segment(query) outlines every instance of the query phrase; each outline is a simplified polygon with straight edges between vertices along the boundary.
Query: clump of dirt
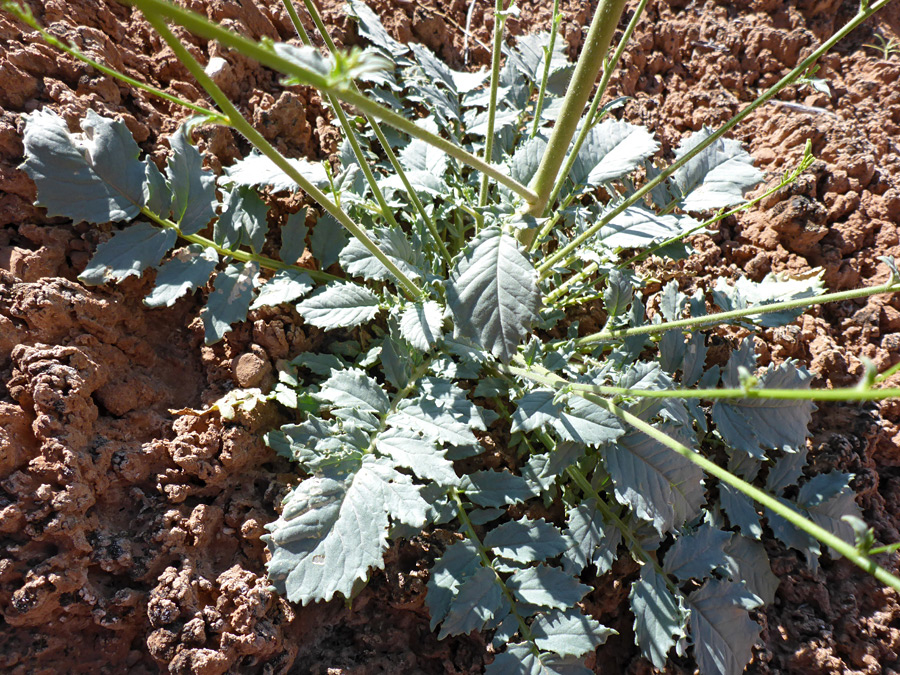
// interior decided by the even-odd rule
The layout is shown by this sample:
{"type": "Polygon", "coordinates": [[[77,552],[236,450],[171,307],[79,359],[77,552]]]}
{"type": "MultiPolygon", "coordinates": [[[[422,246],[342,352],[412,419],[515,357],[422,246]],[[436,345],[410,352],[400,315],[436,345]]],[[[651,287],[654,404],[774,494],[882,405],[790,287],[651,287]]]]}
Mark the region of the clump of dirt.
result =
{"type": "MultiPolygon", "coordinates": [[[[0,18],[0,212],[0,534],[0,667],[4,672],[343,673],[481,673],[488,648],[479,634],[437,642],[423,603],[429,565],[450,541],[440,532],[395,545],[351,610],[339,601],[298,608],[271,592],[265,579],[264,525],[275,518],[281,495],[297,478],[289,464],[264,447],[257,432],[281,422],[274,408],[235,422],[169,411],[204,407],[235,386],[269,386],[275,362],[318,347],[326,337],[283,310],[263,308],[214,347],[203,347],[196,300],[187,297],[168,310],[147,310],[141,303],[151,279],[130,279],[114,288],[86,288],[75,280],[105,231],[46,217],[34,204],[34,186],[21,170],[23,114],[46,106],[60,113],[74,129],[86,109],[123,119],[145,151],[161,162],[167,151],[165,140],[187,113],[98,75],[89,67],[56,52],[4,14],[0,18]]],[[[665,269],[686,284],[704,285],[721,276],[761,278],[770,271],[803,274],[820,267],[831,291],[884,282],[889,272],[878,256],[900,254],[900,59],[882,60],[864,45],[876,28],[888,37],[900,35],[900,7],[896,2],[819,63],[832,94],[794,85],[736,129],[773,185],[798,159],[807,138],[819,161],[795,184],[765,199],[758,210],[724,221],[715,237],[695,237],[696,256],[665,269]]],[[[789,4],[776,0],[727,3],[675,0],[650,6],[608,96],[631,95],[623,117],[652,127],[669,153],[687,132],[721,123],[794,66],[855,11],[856,5],[835,0],[789,4]]],[[[814,575],[800,555],[769,541],[767,545],[781,583],[775,603],[762,614],[763,640],[749,669],[752,673],[879,673],[900,668],[899,598],[849,564],[826,559],[814,575]]],[[[810,473],[837,469],[853,473],[860,504],[880,541],[900,540],[900,403],[876,406],[827,406],[814,418],[810,473]]],[[[761,332],[762,361],[796,358],[818,370],[821,386],[846,386],[860,378],[866,357],[884,369],[900,360],[900,298],[877,296],[816,309],[795,325],[761,332]]],[[[114,67],[201,104],[206,98],[137,13],[115,2],[30,2],[36,17],[54,33],[114,67]]],[[[268,139],[289,156],[325,157],[335,149],[336,133],[319,95],[303,87],[281,88],[277,75],[217,45],[185,35],[200,60],[225,59],[214,78],[268,139]]],[[[396,39],[424,43],[455,68],[485,66],[493,23],[492,3],[477,3],[466,31],[467,1],[370,1],[396,39]]],[[[633,644],[626,598],[635,565],[623,558],[586,599],[588,610],[621,633],[596,653],[595,672],[651,672],[633,644]]],[[[281,2],[191,2],[181,3],[253,38],[291,39],[294,31],[281,2]]],[[[215,171],[243,156],[249,147],[228,129],[203,128],[197,142],[215,171]]],[[[562,37],[574,57],[595,4],[563,0],[562,37]]],[[[523,0],[508,27],[513,36],[549,28],[551,3],[523,0]]],[[[339,44],[360,41],[340,0],[325,0],[321,9],[339,44]]],[[[690,660],[673,661],[672,672],[692,672],[690,660]]]]}

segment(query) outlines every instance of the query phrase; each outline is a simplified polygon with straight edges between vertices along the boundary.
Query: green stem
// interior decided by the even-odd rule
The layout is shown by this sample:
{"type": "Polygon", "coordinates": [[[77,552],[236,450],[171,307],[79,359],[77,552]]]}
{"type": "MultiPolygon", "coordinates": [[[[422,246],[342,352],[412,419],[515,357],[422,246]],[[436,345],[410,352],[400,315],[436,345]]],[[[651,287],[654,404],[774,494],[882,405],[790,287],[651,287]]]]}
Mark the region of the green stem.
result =
{"type": "Polygon", "coordinates": [[[602,99],[612,75],[642,15],[648,0],[641,0],[636,9],[609,63],[604,70],[602,78],[578,135],[570,151],[563,168],[557,178],[548,201],[548,207],[554,203],[563,187],[586,139],[588,134],[598,120],[595,118],[602,99]]]}
{"type": "Polygon", "coordinates": [[[530,628],[516,608],[516,600],[494,567],[485,547],[482,543],[468,515],[458,492],[455,488],[451,488],[450,494],[456,503],[458,514],[469,538],[474,543],[483,566],[493,572],[495,576],[495,582],[499,585],[511,608],[511,612],[517,620],[521,636],[531,644],[531,649],[535,656],[539,656],[539,651],[534,641],[530,628]]]}
{"type": "MultiPolygon", "coordinates": [[[[148,21],[166,42],[179,59],[215,101],[219,107],[228,117],[233,128],[245,136],[248,140],[292,179],[313,199],[318,203],[364,245],[367,250],[387,268],[410,297],[416,299],[424,297],[424,292],[398,268],[396,264],[378,248],[362,227],[356,224],[346,213],[330,200],[283,157],[241,114],[172,32],[161,18],[151,10],[142,8],[148,21]]],[[[143,4],[148,0],[136,0],[136,4],[143,4]]]]}
{"type": "MultiPolygon", "coordinates": [[[[804,308],[814,305],[860,298],[873,295],[900,291],[900,284],[891,281],[883,285],[831,293],[805,298],[778,302],[765,305],[660,323],[628,328],[605,330],[570,341],[576,347],[584,347],[612,340],[618,340],[639,335],[648,335],[665,332],[672,329],[693,328],[713,324],[727,323],[733,320],[786,310],[804,308]]],[[[550,344],[563,344],[559,342],[550,344]]]]}
{"type": "MultiPolygon", "coordinates": [[[[502,34],[506,18],[503,9],[503,0],[495,0],[492,63],[490,89],[490,98],[488,110],[488,120],[484,151],[484,162],[491,162],[493,157],[494,130],[495,125],[502,47],[502,34]]],[[[484,173],[480,183],[479,206],[483,207],[487,205],[488,182],[488,176],[484,173]]]]}
{"type": "Polygon", "coordinates": [[[831,38],[771,87],[697,146],[667,168],[592,226],[550,256],[537,268],[542,278],[547,278],[552,268],[572,254],[586,241],[592,237],[614,218],[628,208],[641,200],[655,188],[707,147],[716,141],[760,106],[801,75],[836,44],[877,11],[886,6],[892,0],[879,0],[861,9],[856,16],[831,38]]]}
{"type": "Polygon", "coordinates": [[[375,102],[349,87],[346,81],[334,82],[327,76],[278,55],[270,48],[220,26],[192,11],[184,9],[164,0],[117,0],[125,4],[133,4],[143,11],[166,17],[197,35],[209,40],[216,40],[228,47],[234,49],[266,66],[291,76],[326,93],[332,93],[341,100],[415,138],[425,141],[461,162],[489,175],[495,180],[531,203],[537,198],[534,192],[509,176],[504,170],[488,163],[438,135],[421,128],[413,122],[375,102]]]}
{"type": "MultiPolygon", "coordinates": [[[[538,169],[530,185],[538,197],[529,203],[528,214],[537,217],[542,216],[547,206],[549,197],[570,143],[575,133],[586,104],[603,64],[613,35],[625,5],[625,0],[600,0],[561,108],[561,114],[557,120],[538,169]]],[[[524,245],[530,246],[535,232],[522,229],[520,237],[524,245]]]]}
{"type": "Polygon", "coordinates": [[[57,38],[43,28],[33,15],[30,7],[23,7],[16,2],[5,0],[2,4],[3,9],[13,15],[39,33],[44,41],[51,46],[91,66],[106,75],[121,81],[143,91],[174,104],[191,110],[206,117],[208,123],[230,126],[228,118],[218,112],[196,104],[135,79],[91,58],[80,50],[72,43],[67,44],[57,38]]]}
{"type": "Polygon", "coordinates": [[[589,400],[604,408],[641,432],[694,463],[707,473],[738,490],[764,507],[775,513],[846,558],[873,576],[882,583],[900,592],[900,579],[875,563],[871,558],[862,554],[853,546],[803,516],[773,497],[724,469],[697,452],[671,438],[651,425],[632,414],[599,397],[590,396],[589,400]]]}
{"type": "Polygon", "coordinates": [[[213,249],[221,256],[228,257],[244,262],[255,262],[264,268],[275,271],[287,269],[302,271],[318,282],[338,281],[345,281],[340,277],[317,270],[313,270],[290,264],[261,255],[240,250],[234,250],[226,248],[209,239],[195,234],[186,236],[175,223],[154,213],[145,207],[141,207],[141,213],[160,226],[175,231],[178,237],[188,242],[196,244],[213,249]]]}
{"type": "Polygon", "coordinates": [[[559,11],[559,0],[554,0],[551,17],[550,36],[549,42],[546,53],[545,59],[537,100],[535,106],[534,118],[531,133],[532,138],[536,136],[540,127],[540,121],[546,93],[547,84],[549,79],[551,63],[557,35],[558,28],[561,21],[561,15],[559,11]]]}

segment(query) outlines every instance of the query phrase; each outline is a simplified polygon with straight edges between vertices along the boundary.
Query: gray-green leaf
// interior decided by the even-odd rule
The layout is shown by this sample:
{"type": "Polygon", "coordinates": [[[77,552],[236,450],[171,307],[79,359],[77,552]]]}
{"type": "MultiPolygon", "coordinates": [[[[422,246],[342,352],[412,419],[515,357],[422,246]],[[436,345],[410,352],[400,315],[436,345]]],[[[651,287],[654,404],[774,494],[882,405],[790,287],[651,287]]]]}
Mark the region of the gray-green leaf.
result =
{"type": "Polygon", "coordinates": [[[149,307],[171,306],[183,295],[206,283],[219,261],[218,255],[213,249],[195,244],[175,251],[172,258],[159,268],[154,289],[143,301],[149,307]]]}
{"type": "Polygon", "coordinates": [[[222,339],[233,323],[245,320],[253,295],[254,286],[259,267],[253,262],[248,262],[243,265],[231,264],[216,276],[214,283],[214,289],[201,313],[205,329],[205,344],[212,344],[222,339]]]}
{"type": "Polygon", "coordinates": [[[590,652],[606,642],[609,636],[617,634],[617,632],[602,625],[591,617],[583,614],[575,608],[564,611],[556,611],[538,617],[531,626],[532,633],[535,643],[540,649],[554,652],[562,656],[581,656],[590,652]]]}
{"type": "Polygon", "coordinates": [[[259,293],[249,309],[254,310],[264,306],[276,306],[280,304],[292,302],[306,295],[314,286],[313,281],[307,273],[294,269],[284,269],[279,271],[261,287],[259,293]]]}
{"type": "Polygon", "coordinates": [[[296,306],[296,310],[307,323],[324,329],[347,328],[361,324],[373,318],[379,309],[380,300],[373,292],[361,286],[345,282],[332,282],[316,291],[296,306]]]}
{"type": "Polygon", "coordinates": [[[79,277],[82,282],[91,285],[103,284],[109,281],[119,281],[129,276],[139,276],[147,267],[156,266],[175,243],[176,235],[173,230],[161,228],[142,222],[131,225],[123,230],[117,232],[108,240],[99,246],[90,262],[79,277]]]}
{"type": "Polygon", "coordinates": [[[710,579],[700,589],[688,596],[687,605],[690,610],[691,635],[694,646],[694,653],[701,675],[740,675],[749,661],[752,653],[752,647],[759,635],[760,626],[749,617],[748,610],[759,607],[759,599],[745,588],[743,584],[710,579]]]}

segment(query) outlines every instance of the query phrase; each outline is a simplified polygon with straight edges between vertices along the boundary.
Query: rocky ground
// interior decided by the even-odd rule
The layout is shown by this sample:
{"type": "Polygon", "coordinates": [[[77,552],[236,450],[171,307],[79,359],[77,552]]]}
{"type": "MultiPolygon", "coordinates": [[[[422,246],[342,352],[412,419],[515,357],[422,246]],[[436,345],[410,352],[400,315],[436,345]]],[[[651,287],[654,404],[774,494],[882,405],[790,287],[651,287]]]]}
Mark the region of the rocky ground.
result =
{"type": "MultiPolygon", "coordinates": [[[[284,309],[264,308],[215,347],[203,347],[196,300],[188,298],[163,311],[142,306],[150,278],[90,289],[75,281],[104,231],[45,217],[34,205],[34,186],[21,170],[23,114],[47,106],[75,125],[87,109],[124,119],[144,150],[160,160],[168,150],[163,141],[186,113],[104,77],[42,43],[39,37],[0,12],[0,670],[10,673],[292,673],[366,675],[377,673],[479,673],[489,656],[480,635],[437,642],[423,605],[427,569],[442,547],[439,533],[397,545],[350,610],[342,602],[296,607],[267,590],[261,536],[294,472],[263,445],[258,432],[278,421],[264,418],[226,425],[217,417],[175,416],[170,410],[207,405],[230,388],[268,382],[275,360],[313,349],[324,337],[284,309]]],[[[767,199],[754,212],[724,221],[715,237],[696,237],[697,255],[669,271],[702,286],[719,276],[760,278],[770,271],[802,273],[821,266],[830,291],[884,282],[888,270],[877,256],[900,255],[900,53],[884,57],[868,46],[875,34],[900,38],[900,0],[844,41],[819,65],[832,95],[794,86],[756,112],[736,131],[772,184],[798,161],[807,138],[818,161],[796,184],[767,199]]],[[[856,11],[856,4],[839,0],[738,0],[732,3],[677,0],[651,3],[609,94],[631,96],[623,117],[652,127],[668,153],[686,132],[724,121],[803,58],[856,11]]],[[[813,576],[799,554],[769,542],[774,571],[783,579],[775,603],[760,617],[765,629],[749,673],[886,673],[900,672],[900,599],[845,562],[828,562],[813,576]]],[[[880,541],[900,541],[900,402],[826,407],[815,416],[811,452],[814,467],[853,471],[860,504],[880,541]]],[[[818,386],[846,386],[860,377],[865,356],[882,370],[900,360],[900,297],[880,296],[816,309],[792,326],[767,331],[765,359],[798,358],[819,372],[818,386]]],[[[113,67],[197,101],[204,99],[173,56],[132,9],[106,0],[30,1],[41,23],[113,67]]],[[[282,90],[272,72],[191,37],[196,55],[227,57],[226,90],[268,139],[289,155],[323,158],[335,149],[335,133],[321,99],[309,89],[282,90]]],[[[463,31],[468,3],[463,0],[369,0],[395,38],[425,43],[455,68],[486,63],[493,19],[488,2],[477,2],[468,40],[463,31]]],[[[620,633],[595,654],[595,673],[650,673],[634,646],[626,597],[634,565],[622,560],[587,598],[587,610],[620,633]]],[[[289,39],[294,33],[280,1],[184,0],[183,4],[256,38],[289,39]]],[[[203,129],[198,143],[216,169],[249,150],[226,129],[203,129]]],[[[564,0],[563,36],[574,57],[591,12],[586,1],[564,0]]],[[[548,27],[551,2],[520,0],[521,15],[508,24],[513,35],[548,27]]],[[[348,46],[359,39],[339,0],[320,3],[337,41],[348,46]]],[[[694,671],[686,659],[669,666],[673,673],[694,671]]]]}

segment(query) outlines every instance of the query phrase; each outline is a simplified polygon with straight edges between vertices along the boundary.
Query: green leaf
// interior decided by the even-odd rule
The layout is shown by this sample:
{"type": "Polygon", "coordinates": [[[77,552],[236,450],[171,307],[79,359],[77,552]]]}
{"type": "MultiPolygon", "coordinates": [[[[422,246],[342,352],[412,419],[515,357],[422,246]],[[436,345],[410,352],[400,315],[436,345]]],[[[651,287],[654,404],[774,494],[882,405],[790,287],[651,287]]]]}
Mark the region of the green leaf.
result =
{"type": "MultiPolygon", "coordinates": [[[[862,512],[856,501],[856,494],[850,485],[853,475],[835,471],[816,475],[801,486],[797,498],[798,502],[807,512],[810,518],[818,525],[847,542],[852,544],[855,540],[854,532],[850,524],[843,520],[843,516],[850,515],[862,519],[862,512]]],[[[833,552],[836,558],[839,554],[833,552]]]]}
{"type": "Polygon", "coordinates": [[[158,265],[163,256],[175,245],[176,234],[173,230],[160,228],[144,222],[139,222],[117,232],[107,241],[99,245],[89,264],[78,278],[85,284],[96,285],[112,281],[120,281],[130,276],[140,276],[146,268],[158,265]]]}
{"type": "Polygon", "coordinates": [[[516,571],[505,583],[519,601],[542,607],[565,610],[573,606],[583,598],[585,594],[591,591],[591,587],[578,582],[576,578],[560,569],[542,564],[516,571]]]}
{"type": "Polygon", "coordinates": [[[504,599],[494,570],[482,567],[461,585],[457,593],[450,603],[449,609],[443,620],[438,638],[442,639],[449,635],[465,634],[480,629],[489,621],[495,618],[495,613],[502,607],[504,599]]]}
{"type": "Polygon", "coordinates": [[[633,125],[626,122],[609,119],[594,127],[588,134],[569,175],[570,179],[575,183],[589,186],[597,186],[609,181],[617,179],[642,166],[643,162],[657,151],[659,144],[645,128],[633,125]]]}
{"type": "Polygon", "coordinates": [[[645,434],[634,431],[622,437],[618,442],[607,447],[604,452],[607,469],[612,477],[616,499],[621,503],[634,509],[638,517],[651,521],[660,535],[678,528],[685,522],[697,515],[705,500],[702,470],[693,463],[645,434]]]}
{"type": "Polygon", "coordinates": [[[143,187],[145,206],[152,213],[164,217],[168,216],[171,210],[172,193],[163,175],[159,170],[153,160],[148,155],[144,161],[146,176],[146,180],[143,187]]]}
{"type": "MultiPolygon", "coordinates": [[[[733,447],[759,459],[765,459],[764,448],[769,448],[795,452],[804,445],[808,434],[807,429],[816,404],[807,400],[770,400],[754,398],[733,400],[717,400],[712,407],[712,417],[720,434],[733,447]]],[[[758,388],[789,389],[808,389],[813,375],[803,368],[798,368],[789,360],[776,366],[772,364],[759,378],[758,388]]],[[[741,386],[738,356],[731,359],[722,377],[725,387],[736,388],[741,386]]],[[[752,340],[746,340],[741,350],[752,349],[752,340]]]]}
{"type": "Polygon", "coordinates": [[[726,568],[729,562],[725,549],[732,537],[732,533],[720,530],[710,523],[705,522],[694,532],[679,536],[666,554],[663,565],[664,571],[682,581],[693,578],[702,579],[718,568],[726,568]]]}
{"type": "Polygon", "coordinates": [[[652,565],[646,565],[641,569],[640,578],[633,583],[629,596],[632,612],[635,618],[634,625],[635,639],[643,654],[660,671],[665,668],[669,651],[685,633],[686,615],[679,597],[673,594],[662,575],[656,572],[652,565]]]}
{"type": "Polygon", "coordinates": [[[403,429],[389,429],[377,435],[375,442],[375,449],[391,458],[395,466],[403,467],[413,470],[418,477],[427,481],[432,481],[442,486],[458,486],[460,480],[453,468],[452,462],[448,460],[436,440],[427,437],[419,432],[403,429]]]}
{"type": "MultiPolygon", "coordinates": [[[[675,172],[673,178],[684,198],[679,207],[687,211],[703,211],[731,206],[742,202],[744,193],[762,180],[763,174],[753,166],[753,159],[742,147],[741,143],[735,140],[719,138],[675,172]]],[[[681,143],[675,152],[676,160],[681,158],[711,135],[714,131],[705,127],[700,131],[693,133],[681,143]]]]}
{"type": "Polygon", "coordinates": [[[541,427],[559,418],[562,408],[559,404],[555,403],[555,392],[551,390],[537,389],[526,394],[517,401],[517,407],[512,416],[511,433],[528,432],[541,427]]]}
{"type": "Polygon", "coordinates": [[[443,555],[435,563],[431,571],[426,598],[426,602],[431,616],[431,630],[435,629],[440,622],[446,617],[454,597],[465,582],[470,579],[482,568],[477,550],[472,543],[467,540],[458,541],[447,548],[443,555]]]}
{"type": "Polygon", "coordinates": [[[710,579],[698,590],[687,597],[687,605],[690,611],[691,636],[694,646],[694,653],[701,675],[740,675],[749,661],[752,653],[752,647],[760,634],[760,626],[749,617],[748,610],[759,607],[759,600],[741,584],[710,579]]]}
{"type": "Polygon", "coordinates": [[[591,499],[569,509],[567,516],[567,528],[565,535],[570,545],[562,560],[564,569],[571,573],[579,573],[586,567],[592,565],[596,566],[596,575],[601,576],[611,569],[617,557],[617,549],[622,540],[621,530],[613,524],[606,524],[596,506],[596,501],[591,499]]]}
{"type": "Polygon", "coordinates": [[[288,215],[285,225],[280,230],[282,244],[279,251],[279,256],[284,263],[295,264],[302,255],[306,247],[305,240],[308,233],[308,229],[305,224],[307,211],[306,206],[295,213],[288,215]]]}
{"type": "Polygon", "coordinates": [[[223,211],[214,225],[213,237],[216,243],[226,248],[233,250],[247,244],[255,254],[262,250],[268,229],[267,218],[268,207],[252,188],[235,186],[226,196],[223,211]]]}
{"type": "Polygon", "coordinates": [[[231,264],[224,270],[218,273],[214,281],[214,289],[201,313],[205,329],[205,344],[212,344],[219,341],[230,329],[231,324],[245,320],[252,299],[255,281],[258,274],[258,265],[252,261],[243,265],[231,264]]]}
{"type": "Polygon", "coordinates": [[[377,15],[362,0],[349,0],[350,15],[357,18],[359,34],[384,51],[394,56],[400,56],[409,53],[409,47],[395,40],[387,31],[381,23],[377,15]]]}
{"type": "Polygon", "coordinates": [[[605,643],[609,636],[617,634],[617,632],[602,625],[591,617],[583,614],[577,609],[568,609],[564,612],[556,611],[538,617],[531,626],[532,633],[535,643],[540,649],[554,652],[562,656],[583,656],[605,643]]]}
{"type": "Polygon", "coordinates": [[[401,336],[407,340],[414,348],[424,352],[429,351],[441,337],[443,330],[443,309],[439,303],[432,301],[425,301],[408,306],[401,315],[399,325],[401,336]]]}
{"type": "Polygon", "coordinates": [[[776,461],[769,471],[766,481],[765,489],[779,496],[782,495],[785,489],[790,486],[796,485],[803,475],[803,471],[807,464],[807,458],[808,452],[806,447],[802,447],[798,453],[786,453],[776,461]]]}
{"type": "MultiPolygon", "coordinates": [[[[275,193],[283,191],[298,192],[300,188],[295,181],[269,158],[254,151],[245,158],[224,169],[224,173],[227,178],[220,179],[220,182],[229,182],[241,187],[268,187],[275,193]]],[[[329,182],[327,174],[321,163],[312,163],[304,159],[287,159],[286,161],[299,173],[319,189],[325,189],[329,187],[329,182]]]]}
{"type": "Polygon", "coordinates": [[[172,152],[167,162],[166,173],[172,193],[172,217],[184,235],[194,234],[206,227],[215,215],[215,206],[217,202],[215,191],[215,177],[210,171],[204,170],[202,157],[190,141],[190,133],[193,125],[190,120],[182,125],[168,138],[172,152]]]}
{"type": "Polygon", "coordinates": [[[294,269],[284,269],[279,271],[262,286],[258,295],[249,308],[254,310],[264,306],[275,306],[285,303],[290,303],[306,295],[314,287],[314,283],[308,274],[294,269]]]}
{"type": "Polygon", "coordinates": [[[528,185],[536,173],[548,144],[546,139],[536,136],[526,140],[515,152],[509,163],[510,175],[523,185],[528,185]]]}
{"type": "Polygon", "coordinates": [[[518,345],[527,334],[532,324],[537,321],[540,297],[535,270],[526,257],[522,254],[514,237],[505,234],[497,227],[489,227],[481,232],[462,259],[457,264],[446,285],[448,305],[453,315],[457,334],[473,338],[500,360],[507,362],[512,359],[518,345]]]}
{"type": "Polygon", "coordinates": [[[319,263],[321,269],[326,269],[339,260],[340,253],[350,240],[348,233],[342,225],[329,214],[319,216],[310,238],[310,248],[313,255],[319,263]]]}
{"type": "Polygon", "coordinates": [[[534,491],[524,479],[507,471],[496,471],[485,470],[473,472],[463,477],[461,484],[468,498],[474,503],[484,507],[498,507],[510,504],[519,503],[535,496],[534,491]]]}
{"type": "Polygon", "coordinates": [[[154,289],[144,300],[144,304],[151,307],[171,306],[183,295],[207,283],[219,260],[218,255],[213,249],[195,244],[176,250],[171,258],[159,268],[154,289]]]}
{"type": "Polygon", "coordinates": [[[493,549],[496,555],[519,562],[525,563],[541,561],[564,552],[567,548],[567,544],[562,535],[556,527],[542,519],[531,520],[524,517],[517,521],[509,521],[488,532],[482,541],[485,547],[493,549]]]}
{"type": "Polygon", "coordinates": [[[306,322],[323,329],[346,328],[357,326],[370,320],[377,314],[380,306],[380,299],[371,291],[356,284],[344,282],[331,282],[320,288],[296,306],[297,311],[306,322]]]}
{"type": "Polygon", "coordinates": [[[519,643],[508,646],[506,651],[495,656],[494,661],[485,668],[485,675],[592,675],[593,671],[585,667],[583,662],[579,659],[558,657],[552,654],[542,653],[535,655],[529,643],[519,643]]]}
{"type": "Polygon", "coordinates": [[[620,421],[614,414],[594,403],[578,396],[573,395],[569,399],[567,406],[567,411],[560,414],[558,419],[552,421],[552,425],[564,439],[595,447],[614,441],[625,433],[620,421]]]}
{"type": "MultiPolygon", "coordinates": [[[[738,527],[743,535],[755,539],[759,539],[763,532],[755,502],[741,492],[729,485],[720,482],[719,487],[719,501],[732,526],[738,527]]],[[[792,457],[795,455],[787,455],[792,457]]]]}
{"type": "Polygon", "coordinates": [[[632,303],[634,288],[630,279],[619,270],[615,268],[611,270],[607,279],[607,286],[603,293],[604,303],[607,312],[610,317],[615,317],[625,313],[628,307],[632,303]]]}
{"type": "Polygon", "coordinates": [[[729,566],[734,580],[743,581],[748,589],[759,598],[763,604],[768,605],[774,603],[776,590],[780,584],[780,579],[773,574],[768,555],[764,546],[761,542],[752,540],[742,536],[734,536],[726,548],[726,552],[731,562],[729,566]]]}
{"type": "Polygon", "coordinates": [[[468,425],[456,419],[454,415],[439,406],[434,400],[424,397],[420,397],[415,399],[402,401],[398,406],[396,411],[387,418],[386,424],[390,426],[420,432],[427,437],[452,445],[465,447],[478,445],[478,441],[468,425]]]}
{"type": "Polygon", "coordinates": [[[342,472],[329,470],[305,480],[287,496],[280,518],[266,528],[272,533],[264,537],[272,556],[268,566],[270,580],[279,592],[304,605],[312,601],[329,600],[338,592],[349,598],[357,582],[367,578],[371,569],[383,567],[383,555],[387,547],[387,536],[390,517],[419,526],[423,525],[426,503],[417,495],[418,489],[411,485],[408,477],[380,464],[374,457],[368,456],[353,465],[354,470],[342,472]]]}
{"type": "MultiPolygon", "coordinates": [[[[739,277],[731,286],[721,278],[717,279],[715,287],[712,292],[713,301],[724,311],[730,311],[768,305],[777,302],[814,297],[824,292],[825,288],[822,282],[821,270],[814,275],[796,279],[770,272],[759,282],[755,282],[745,277],[739,277]]],[[[791,323],[805,311],[802,307],[772,312],[746,318],[757,324],[766,327],[776,327],[791,323]]]]}
{"type": "Polygon", "coordinates": [[[369,377],[360,369],[352,368],[347,370],[335,371],[329,379],[323,382],[317,396],[330,402],[337,407],[346,407],[374,413],[386,414],[390,406],[390,400],[382,388],[376,381],[369,377]]]}
{"type": "Polygon", "coordinates": [[[103,118],[89,109],[81,125],[84,134],[71,134],[64,120],[53,111],[40,110],[27,115],[24,137],[25,162],[20,166],[36,183],[38,196],[36,204],[47,209],[47,215],[67,217],[76,222],[99,223],[130,220],[137,216],[144,201],[145,166],[138,158],[140,151],[124,123],[103,118]]]}
{"type": "Polygon", "coordinates": [[[633,206],[627,208],[600,230],[599,239],[601,244],[612,249],[629,248],[645,248],[677,236],[698,226],[699,222],[688,216],[682,215],[660,215],[641,207],[633,206]]]}
{"type": "MultiPolygon", "coordinates": [[[[415,279],[419,279],[424,275],[417,265],[419,257],[400,228],[377,228],[371,234],[371,238],[379,249],[407,276],[415,279]]],[[[387,280],[394,281],[394,277],[382,263],[358,240],[354,238],[340,251],[339,258],[342,267],[350,274],[372,280],[387,280]]]]}

